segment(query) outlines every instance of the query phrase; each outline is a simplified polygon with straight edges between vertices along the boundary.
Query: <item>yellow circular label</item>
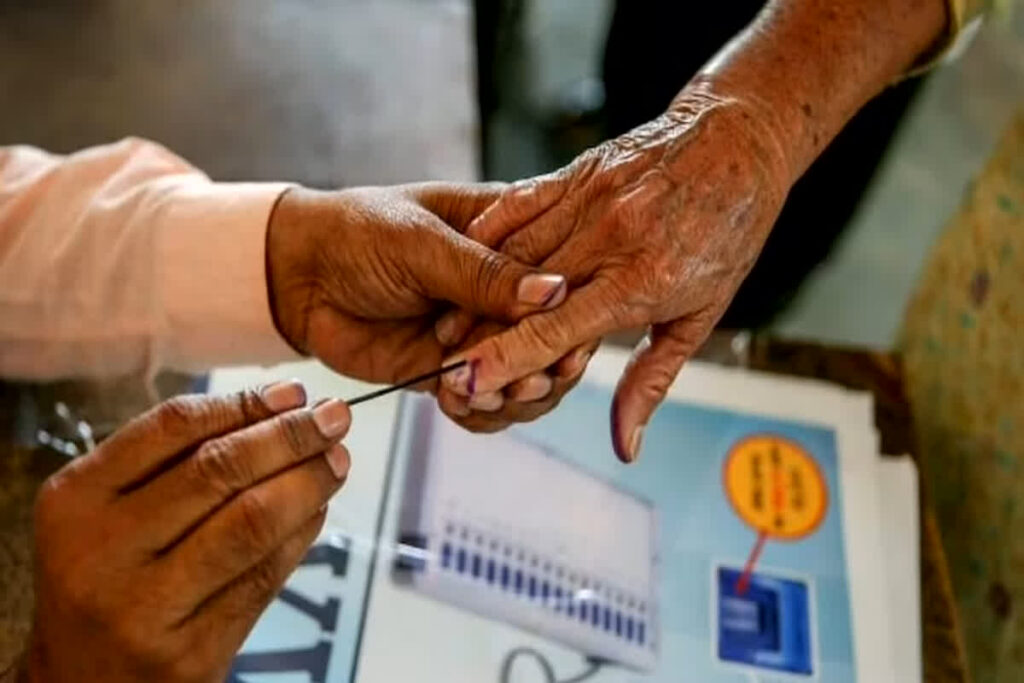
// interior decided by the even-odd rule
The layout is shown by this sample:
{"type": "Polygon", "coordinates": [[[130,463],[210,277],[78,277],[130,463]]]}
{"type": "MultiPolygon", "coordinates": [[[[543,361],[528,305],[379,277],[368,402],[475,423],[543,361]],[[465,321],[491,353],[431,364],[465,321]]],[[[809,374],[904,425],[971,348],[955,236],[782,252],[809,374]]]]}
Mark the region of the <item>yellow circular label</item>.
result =
{"type": "Polygon", "coordinates": [[[770,434],[760,434],[743,439],[732,448],[724,464],[723,475],[725,492],[738,516],[758,532],[775,539],[794,540],[812,533],[824,518],[828,503],[827,484],[817,463],[804,448],[790,440],[770,434]]]}

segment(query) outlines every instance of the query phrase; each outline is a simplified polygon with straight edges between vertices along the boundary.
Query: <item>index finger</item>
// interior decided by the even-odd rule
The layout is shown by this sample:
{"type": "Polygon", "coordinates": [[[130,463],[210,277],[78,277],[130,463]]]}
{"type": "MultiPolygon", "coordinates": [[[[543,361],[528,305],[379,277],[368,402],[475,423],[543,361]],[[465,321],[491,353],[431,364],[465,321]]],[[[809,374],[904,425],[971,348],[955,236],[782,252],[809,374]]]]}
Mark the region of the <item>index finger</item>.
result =
{"type": "Polygon", "coordinates": [[[225,502],[255,485],[324,451],[346,433],[351,419],[348,407],[343,401],[332,399],[319,403],[312,409],[295,410],[205,442],[191,455],[143,487],[125,497],[121,504],[126,515],[134,519],[147,548],[155,552],[163,551],[225,502]],[[158,506],[160,515],[146,514],[158,506]]]}
{"type": "Polygon", "coordinates": [[[570,295],[559,308],[529,316],[507,330],[484,340],[445,363],[465,358],[470,361],[468,365],[444,376],[445,387],[465,397],[477,393],[495,391],[520,378],[548,367],[579,345],[592,341],[614,331],[631,327],[642,321],[631,305],[618,299],[616,292],[607,277],[599,277],[570,295]]]}
{"type": "Polygon", "coordinates": [[[204,441],[236,430],[305,404],[306,396],[303,386],[293,379],[269,385],[257,390],[246,390],[227,396],[187,395],[179,396],[164,402],[125,425],[88,456],[78,461],[77,471],[84,475],[97,478],[106,486],[121,492],[138,487],[177,461],[180,456],[204,441]]]}
{"type": "Polygon", "coordinates": [[[493,248],[500,244],[510,235],[542,215],[562,199],[568,190],[567,172],[565,168],[545,175],[518,181],[507,187],[498,200],[483,211],[466,229],[466,235],[486,246],[493,248]]]}

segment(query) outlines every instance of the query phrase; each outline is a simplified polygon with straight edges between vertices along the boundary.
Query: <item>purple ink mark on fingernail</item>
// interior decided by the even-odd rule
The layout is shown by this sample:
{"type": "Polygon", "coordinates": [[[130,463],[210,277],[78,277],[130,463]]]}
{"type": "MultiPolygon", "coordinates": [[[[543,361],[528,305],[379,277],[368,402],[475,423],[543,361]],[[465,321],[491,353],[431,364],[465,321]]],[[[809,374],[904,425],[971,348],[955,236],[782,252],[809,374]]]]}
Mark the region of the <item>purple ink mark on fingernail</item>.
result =
{"type": "Polygon", "coordinates": [[[467,383],[467,389],[470,396],[474,396],[476,385],[477,367],[480,360],[472,360],[469,364],[469,377],[467,383]]]}
{"type": "Polygon", "coordinates": [[[558,285],[551,290],[540,305],[541,308],[547,308],[552,305],[556,298],[563,294],[567,285],[565,280],[563,279],[558,285]]]}

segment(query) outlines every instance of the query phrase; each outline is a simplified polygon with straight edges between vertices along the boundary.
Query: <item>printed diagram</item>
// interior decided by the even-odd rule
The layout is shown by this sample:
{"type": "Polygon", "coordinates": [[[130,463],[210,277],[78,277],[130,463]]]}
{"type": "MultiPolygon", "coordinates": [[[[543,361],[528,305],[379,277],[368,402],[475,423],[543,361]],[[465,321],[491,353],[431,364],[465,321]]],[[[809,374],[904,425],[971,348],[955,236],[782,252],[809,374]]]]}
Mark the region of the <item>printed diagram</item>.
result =
{"type": "Polygon", "coordinates": [[[797,444],[773,435],[757,435],[741,441],[732,448],[725,462],[723,475],[725,492],[737,515],[760,535],[780,540],[797,540],[814,532],[824,518],[828,503],[827,485],[819,467],[809,453],[797,444]]]}
{"type": "Polygon", "coordinates": [[[737,516],[755,532],[756,541],[743,568],[720,566],[713,569],[716,652],[719,660],[734,665],[806,676],[814,675],[812,603],[814,591],[807,581],[754,571],[767,540],[794,542],[813,534],[825,518],[829,502],[827,483],[817,463],[808,451],[793,441],[771,434],[760,434],[743,439],[732,447],[723,464],[723,490],[737,516]]]}

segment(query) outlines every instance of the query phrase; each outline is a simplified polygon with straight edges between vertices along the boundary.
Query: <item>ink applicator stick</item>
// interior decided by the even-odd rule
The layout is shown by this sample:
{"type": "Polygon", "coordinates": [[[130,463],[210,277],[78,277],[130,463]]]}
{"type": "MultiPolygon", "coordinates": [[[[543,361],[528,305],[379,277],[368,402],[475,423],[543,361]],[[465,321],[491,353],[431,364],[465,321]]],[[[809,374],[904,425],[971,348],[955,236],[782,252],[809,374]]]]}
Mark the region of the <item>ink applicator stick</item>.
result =
{"type": "Polygon", "coordinates": [[[374,399],[447,373],[451,371],[465,366],[469,361],[465,359],[412,378],[400,383],[379,389],[356,397],[347,401],[349,406],[354,406],[360,403],[374,399]]]}

